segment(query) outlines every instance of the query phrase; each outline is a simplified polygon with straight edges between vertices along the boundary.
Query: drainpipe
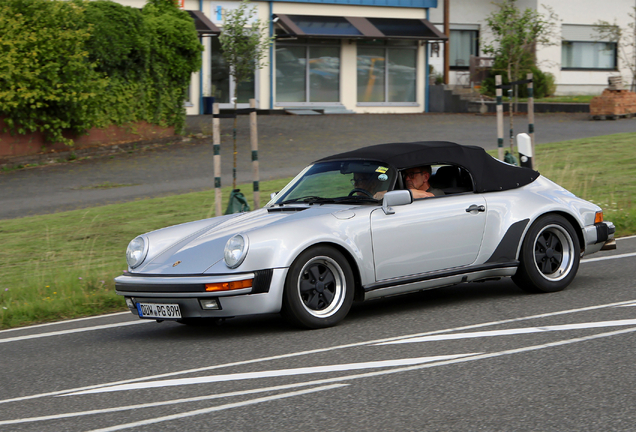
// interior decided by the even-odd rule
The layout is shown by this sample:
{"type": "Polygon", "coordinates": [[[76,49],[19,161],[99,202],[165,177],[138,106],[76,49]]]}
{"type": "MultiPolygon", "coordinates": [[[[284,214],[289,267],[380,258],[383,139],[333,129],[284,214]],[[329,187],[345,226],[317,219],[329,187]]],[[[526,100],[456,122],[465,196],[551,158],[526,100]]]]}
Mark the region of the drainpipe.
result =
{"type": "MultiPolygon", "coordinates": [[[[270,110],[274,109],[273,103],[274,99],[273,93],[274,69],[273,48],[273,44],[270,44],[269,51],[269,67],[270,71],[269,76],[269,93],[270,91],[269,106],[270,110]]],[[[269,36],[272,37],[274,33],[274,25],[272,21],[273,17],[273,2],[269,0],[269,36]]]]}
{"type": "MultiPolygon", "coordinates": [[[[424,82],[425,90],[425,101],[424,112],[429,113],[429,95],[430,91],[429,86],[429,43],[430,42],[426,41],[424,50],[425,56],[425,72],[424,74],[425,78],[424,82]]],[[[430,10],[428,7],[426,10],[426,19],[430,22],[430,10]]]]}
{"type": "MultiPolygon", "coordinates": [[[[203,62],[204,58],[204,51],[201,54],[202,63],[199,75],[199,109],[200,115],[204,114],[203,99],[203,70],[204,66],[203,62]]],[[[203,12],[203,0],[199,0],[199,11],[203,12]]],[[[199,37],[201,45],[203,43],[203,37],[199,37]]]]}

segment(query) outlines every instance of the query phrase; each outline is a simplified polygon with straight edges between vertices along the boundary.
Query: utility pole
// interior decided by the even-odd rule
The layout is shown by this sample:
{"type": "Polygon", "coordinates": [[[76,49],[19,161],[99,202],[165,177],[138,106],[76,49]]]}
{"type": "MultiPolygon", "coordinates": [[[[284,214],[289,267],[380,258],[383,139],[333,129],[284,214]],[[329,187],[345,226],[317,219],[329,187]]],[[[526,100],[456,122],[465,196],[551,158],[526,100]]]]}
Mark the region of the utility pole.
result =
{"type": "Polygon", "coordinates": [[[444,48],[444,72],[443,74],[444,84],[449,85],[450,57],[450,22],[449,24],[450,16],[450,0],[444,0],[444,34],[449,38],[445,41],[444,48]]]}

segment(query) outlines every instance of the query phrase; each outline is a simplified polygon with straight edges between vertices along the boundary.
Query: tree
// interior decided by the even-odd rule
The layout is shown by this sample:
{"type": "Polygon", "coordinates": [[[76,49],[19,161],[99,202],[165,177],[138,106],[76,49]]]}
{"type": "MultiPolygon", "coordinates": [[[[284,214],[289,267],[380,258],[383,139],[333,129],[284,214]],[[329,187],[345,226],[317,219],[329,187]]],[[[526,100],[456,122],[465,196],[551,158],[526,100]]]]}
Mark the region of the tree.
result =
{"type": "Polygon", "coordinates": [[[597,21],[594,26],[594,29],[601,39],[616,43],[619,59],[623,62],[623,66],[629,69],[632,81],[630,89],[636,93],[636,7],[634,7],[633,12],[629,14],[631,20],[626,29],[619,26],[616,20],[612,23],[602,20],[597,21]]]}
{"type": "MultiPolygon", "coordinates": [[[[258,19],[252,21],[252,17],[256,14],[256,9],[251,7],[249,1],[243,0],[236,9],[227,11],[224,18],[222,33],[219,38],[223,50],[222,55],[229,68],[235,85],[234,89],[238,89],[240,83],[251,81],[255,71],[259,70],[268,65],[267,56],[273,38],[269,37],[269,22],[258,19]]],[[[236,137],[237,120],[235,116],[233,135],[234,142],[233,189],[236,189],[236,158],[237,152],[236,137]]],[[[234,109],[237,109],[237,98],[234,97],[234,109]]]]}
{"type": "Polygon", "coordinates": [[[486,22],[492,33],[493,40],[489,43],[484,44],[484,52],[495,57],[494,69],[507,72],[508,81],[515,81],[524,76],[531,67],[536,65],[535,49],[537,45],[546,46],[557,44],[556,31],[556,24],[558,17],[551,9],[546,6],[547,16],[535,10],[527,8],[523,12],[518,9],[515,0],[506,0],[500,3],[494,3],[500,8],[486,18],[486,22]]]}
{"type": "MultiPolygon", "coordinates": [[[[515,0],[506,0],[500,3],[494,3],[500,8],[485,18],[486,22],[492,33],[493,40],[489,43],[484,44],[484,52],[495,57],[493,71],[505,71],[509,82],[518,81],[537,64],[535,52],[537,45],[546,46],[556,44],[556,23],[559,17],[546,5],[547,16],[535,10],[527,8],[523,11],[518,8],[515,0]]],[[[510,130],[513,130],[512,100],[511,102],[510,117],[510,130]]],[[[511,152],[513,145],[513,138],[511,134],[510,141],[511,152]]],[[[517,86],[514,86],[516,100],[518,95],[517,86]]]]}

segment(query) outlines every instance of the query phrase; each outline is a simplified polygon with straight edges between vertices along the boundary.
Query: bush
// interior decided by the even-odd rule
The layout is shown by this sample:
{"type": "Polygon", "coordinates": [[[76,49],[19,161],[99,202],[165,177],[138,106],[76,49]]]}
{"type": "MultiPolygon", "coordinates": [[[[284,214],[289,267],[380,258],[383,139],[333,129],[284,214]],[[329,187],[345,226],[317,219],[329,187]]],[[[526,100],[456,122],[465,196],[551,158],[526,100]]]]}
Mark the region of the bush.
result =
{"type": "Polygon", "coordinates": [[[84,3],[76,1],[18,0],[4,0],[0,6],[0,101],[0,114],[4,115],[6,124],[13,133],[26,134],[30,132],[43,131],[50,141],[71,143],[61,135],[64,128],[80,133],[92,126],[98,119],[98,96],[108,84],[108,78],[97,71],[89,60],[85,45],[90,36],[84,16],[84,3]]]}
{"type": "MultiPolygon", "coordinates": [[[[542,71],[536,67],[532,67],[530,71],[533,73],[533,94],[534,98],[542,98],[550,96],[554,94],[556,88],[554,75],[550,73],[542,71]]],[[[493,69],[485,80],[482,81],[481,88],[481,93],[491,96],[496,96],[495,81],[495,77],[498,73],[502,75],[502,83],[506,86],[509,82],[507,74],[499,72],[494,72],[493,69]]],[[[528,98],[527,85],[523,84],[518,86],[518,96],[521,98],[528,98]]],[[[505,98],[508,94],[504,91],[503,95],[505,98]]],[[[526,71],[521,75],[526,77],[526,71]]]]}
{"type": "Polygon", "coordinates": [[[163,126],[174,126],[178,132],[185,122],[184,95],[192,73],[200,68],[202,47],[198,40],[193,21],[187,13],[178,9],[172,0],[149,0],[143,11],[106,0],[88,1],[78,0],[4,0],[0,6],[0,110],[11,132],[22,134],[38,131],[44,132],[49,141],[73,144],[62,136],[63,131],[69,129],[80,134],[93,127],[104,127],[114,123],[120,125],[143,120],[163,126]]]}

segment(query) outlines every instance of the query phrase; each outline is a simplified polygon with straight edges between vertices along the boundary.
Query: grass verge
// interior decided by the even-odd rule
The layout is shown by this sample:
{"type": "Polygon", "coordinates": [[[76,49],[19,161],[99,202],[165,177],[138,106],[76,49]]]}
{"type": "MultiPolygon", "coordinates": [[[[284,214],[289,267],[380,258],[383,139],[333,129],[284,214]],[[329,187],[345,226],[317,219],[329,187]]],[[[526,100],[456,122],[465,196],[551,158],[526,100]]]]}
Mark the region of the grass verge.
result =
{"type": "MultiPolygon", "coordinates": [[[[121,274],[126,268],[125,251],[129,241],[139,234],[164,227],[214,216],[214,190],[104,206],[46,215],[4,220],[0,226],[0,259],[3,264],[0,274],[0,328],[8,328],[29,324],[125,310],[123,299],[115,294],[113,278],[121,274]]],[[[270,193],[280,190],[290,179],[260,182],[261,202],[267,203],[270,193]]],[[[241,190],[253,206],[252,188],[250,184],[241,190]]],[[[223,188],[223,209],[225,210],[231,188],[223,188]]]]}
{"type": "MultiPolygon", "coordinates": [[[[113,278],[126,270],[125,250],[129,241],[139,234],[167,226],[210,217],[214,211],[214,190],[152,199],[53,214],[1,221],[0,230],[0,259],[3,265],[0,275],[0,329],[36,323],[125,310],[123,299],[115,294],[113,278]]],[[[581,197],[599,204],[604,209],[606,219],[616,223],[618,236],[636,234],[636,208],[633,201],[636,196],[636,133],[628,133],[542,145],[537,147],[536,166],[541,173],[581,197]]],[[[290,179],[283,179],[260,183],[262,203],[266,202],[270,193],[280,190],[290,179]]],[[[249,203],[253,202],[250,186],[242,186],[249,203]]],[[[225,209],[230,188],[225,188],[223,192],[225,209]]]]}

